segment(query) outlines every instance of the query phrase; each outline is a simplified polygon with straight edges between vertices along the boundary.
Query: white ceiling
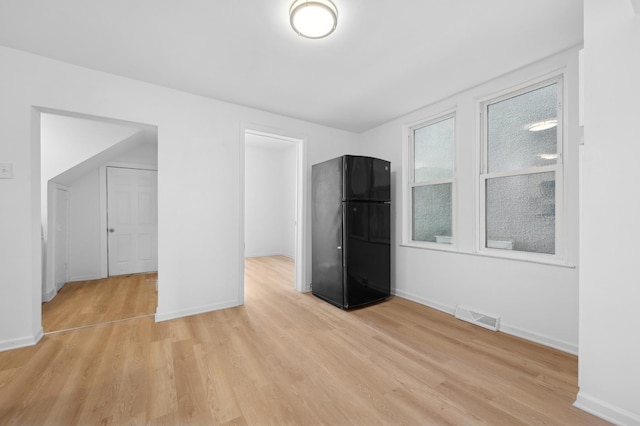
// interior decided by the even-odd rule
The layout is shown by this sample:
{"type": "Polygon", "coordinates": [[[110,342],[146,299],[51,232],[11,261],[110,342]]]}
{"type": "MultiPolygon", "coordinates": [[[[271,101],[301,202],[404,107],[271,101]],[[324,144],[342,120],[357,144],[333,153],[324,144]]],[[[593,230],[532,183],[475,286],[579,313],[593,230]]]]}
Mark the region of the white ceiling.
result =
{"type": "Polygon", "coordinates": [[[336,32],[326,39],[310,40],[297,36],[288,25],[288,9],[292,0],[0,0],[0,44],[71,63],[213,98],[253,107],[337,128],[360,132],[562,50],[582,43],[582,0],[334,0],[339,10],[339,22],[336,32]]]}

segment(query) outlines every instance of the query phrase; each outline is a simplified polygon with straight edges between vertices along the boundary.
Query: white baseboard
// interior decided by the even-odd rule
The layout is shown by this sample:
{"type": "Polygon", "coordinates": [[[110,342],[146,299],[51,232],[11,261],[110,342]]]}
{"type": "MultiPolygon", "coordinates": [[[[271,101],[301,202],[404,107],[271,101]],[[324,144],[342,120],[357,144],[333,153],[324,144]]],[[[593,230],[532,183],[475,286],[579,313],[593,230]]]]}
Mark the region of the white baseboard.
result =
{"type": "Polygon", "coordinates": [[[220,303],[189,308],[187,309],[170,312],[156,312],[155,317],[155,321],[160,322],[180,318],[204,313],[240,306],[237,300],[225,302],[220,303]]]}
{"type": "Polygon", "coordinates": [[[633,413],[621,408],[601,400],[585,394],[582,390],[577,394],[577,398],[573,405],[578,408],[612,423],[617,425],[638,426],[640,425],[640,413],[633,413]]]}
{"type": "Polygon", "coordinates": [[[410,293],[395,289],[393,293],[398,296],[424,305],[441,311],[453,315],[455,312],[455,307],[451,307],[434,301],[429,299],[423,298],[419,296],[414,295],[410,293]]]}
{"type": "Polygon", "coordinates": [[[103,279],[101,278],[107,278],[98,274],[90,274],[92,275],[88,275],[74,276],[70,277],[68,281],[69,282],[85,281],[103,279]]]}
{"type": "MultiPolygon", "coordinates": [[[[575,355],[579,354],[577,345],[567,342],[559,340],[534,332],[510,325],[501,319],[499,331],[537,343],[575,355]]],[[[446,305],[408,293],[403,291],[395,290],[394,294],[400,297],[422,304],[449,314],[454,315],[455,311],[455,306],[446,305]]]]}
{"type": "Polygon", "coordinates": [[[499,331],[534,342],[574,355],[578,356],[578,345],[555,339],[551,337],[527,330],[509,325],[501,321],[499,331]]]}
{"type": "Polygon", "coordinates": [[[25,347],[32,346],[38,343],[42,338],[44,334],[42,326],[35,335],[16,339],[1,341],[0,344],[0,352],[25,347]]]}
{"type": "Polygon", "coordinates": [[[54,289],[51,289],[49,292],[45,293],[42,294],[42,302],[49,302],[57,295],[57,291],[54,287],[54,289]]]}
{"type": "Polygon", "coordinates": [[[294,260],[294,256],[290,255],[291,254],[279,253],[255,253],[251,254],[245,254],[245,258],[265,257],[278,256],[283,256],[291,259],[294,260]]]}

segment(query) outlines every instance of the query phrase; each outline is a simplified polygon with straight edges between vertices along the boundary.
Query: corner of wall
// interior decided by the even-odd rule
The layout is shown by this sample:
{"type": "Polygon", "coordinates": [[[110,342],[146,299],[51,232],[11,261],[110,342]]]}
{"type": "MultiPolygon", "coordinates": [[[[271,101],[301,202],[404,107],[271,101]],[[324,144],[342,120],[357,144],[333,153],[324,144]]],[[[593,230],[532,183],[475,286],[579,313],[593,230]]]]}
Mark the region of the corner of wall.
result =
{"type": "Polygon", "coordinates": [[[31,346],[35,345],[41,340],[44,335],[43,327],[40,327],[36,334],[32,336],[22,337],[22,338],[0,341],[0,352],[5,351],[31,346]]]}
{"type": "Polygon", "coordinates": [[[155,321],[160,322],[206,313],[229,308],[240,306],[237,300],[233,300],[231,301],[194,307],[171,312],[162,312],[158,309],[155,315],[155,321]]]}

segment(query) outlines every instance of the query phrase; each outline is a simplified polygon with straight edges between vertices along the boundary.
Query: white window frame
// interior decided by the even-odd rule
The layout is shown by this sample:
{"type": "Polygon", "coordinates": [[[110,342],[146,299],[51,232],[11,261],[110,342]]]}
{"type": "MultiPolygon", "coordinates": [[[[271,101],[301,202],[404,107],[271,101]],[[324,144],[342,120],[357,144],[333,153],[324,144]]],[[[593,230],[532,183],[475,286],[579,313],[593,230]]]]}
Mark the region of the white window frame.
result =
{"type": "Polygon", "coordinates": [[[566,238],[564,230],[565,207],[564,200],[564,153],[568,138],[565,132],[566,113],[563,103],[567,96],[564,81],[564,73],[548,77],[535,82],[530,82],[484,99],[478,103],[480,111],[480,167],[478,183],[478,212],[476,253],[498,257],[532,261],[536,262],[564,264],[566,259],[566,238]],[[546,172],[555,172],[555,253],[551,254],[492,248],[486,247],[486,180],[494,178],[535,174],[546,172]],[[532,167],[521,169],[497,172],[488,172],[487,109],[491,105],[549,85],[557,83],[557,120],[557,162],[553,165],[532,167]]]}
{"type": "Polygon", "coordinates": [[[424,248],[449,251],[455,251],[457,247],[457,183],[456,179],[457,161],[457,123],[456,110],[452,109],[434,116],[427,118],[405,125],[404,129],[406,136],[405,141],[406,153],[405,157],[406,163],[403,189],[405,204],[405,216],[403,238],[403,245],[424,248]],[[433,180],[421,182],[414,182],[415,171],[414,170],[414,130],[442,121],[446,120],[452,118],[454,121],[454,136],[453,147],[454,157],[452,174],[451,178],[433,180]],[[437,185],[446,183],[451,183],[452,187],[451,192],[452,240],[451,244],[414,240],[413,237],[413,187],[437,185]]]}

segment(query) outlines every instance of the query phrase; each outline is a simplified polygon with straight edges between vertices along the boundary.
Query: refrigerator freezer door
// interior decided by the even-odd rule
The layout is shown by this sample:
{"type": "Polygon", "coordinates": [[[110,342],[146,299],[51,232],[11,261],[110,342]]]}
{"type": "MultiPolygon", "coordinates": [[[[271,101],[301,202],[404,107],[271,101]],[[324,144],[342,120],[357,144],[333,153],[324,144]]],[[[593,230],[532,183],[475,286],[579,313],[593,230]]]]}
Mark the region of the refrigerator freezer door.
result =
{"type": "Polygon", "coordinates": [[[379,201],[386,202],[391,200],[390,185],[390,162],[383,160],[372,158],[371,160],[372,166],[371,195],[370,201],[379,201]]]}
{"type": "Polygon", "coordinates": [[[371,162],[369,157],[353,156],[344,156],[344,177],[343,181],[344,185],[343,200],[347,201],[360,200],[370,200],[371,162]]]}
{"type": "Polygon", "coordinates": [[[312,166],[312,199],[313,205],[312,228],[312,290],[313,294],[339,307],[344,307],[343,245],[342,176],[343,165],[342,157],[312,166]]]}
{"type": "Polygon", "coordinates": [[[370,157],[356,156],[344,156],[344,177],[343,182],[344,186],[343,197],[343,201],[380,201],[382,202],[390,200],[390,163],[386,161],[370,157]]]}

